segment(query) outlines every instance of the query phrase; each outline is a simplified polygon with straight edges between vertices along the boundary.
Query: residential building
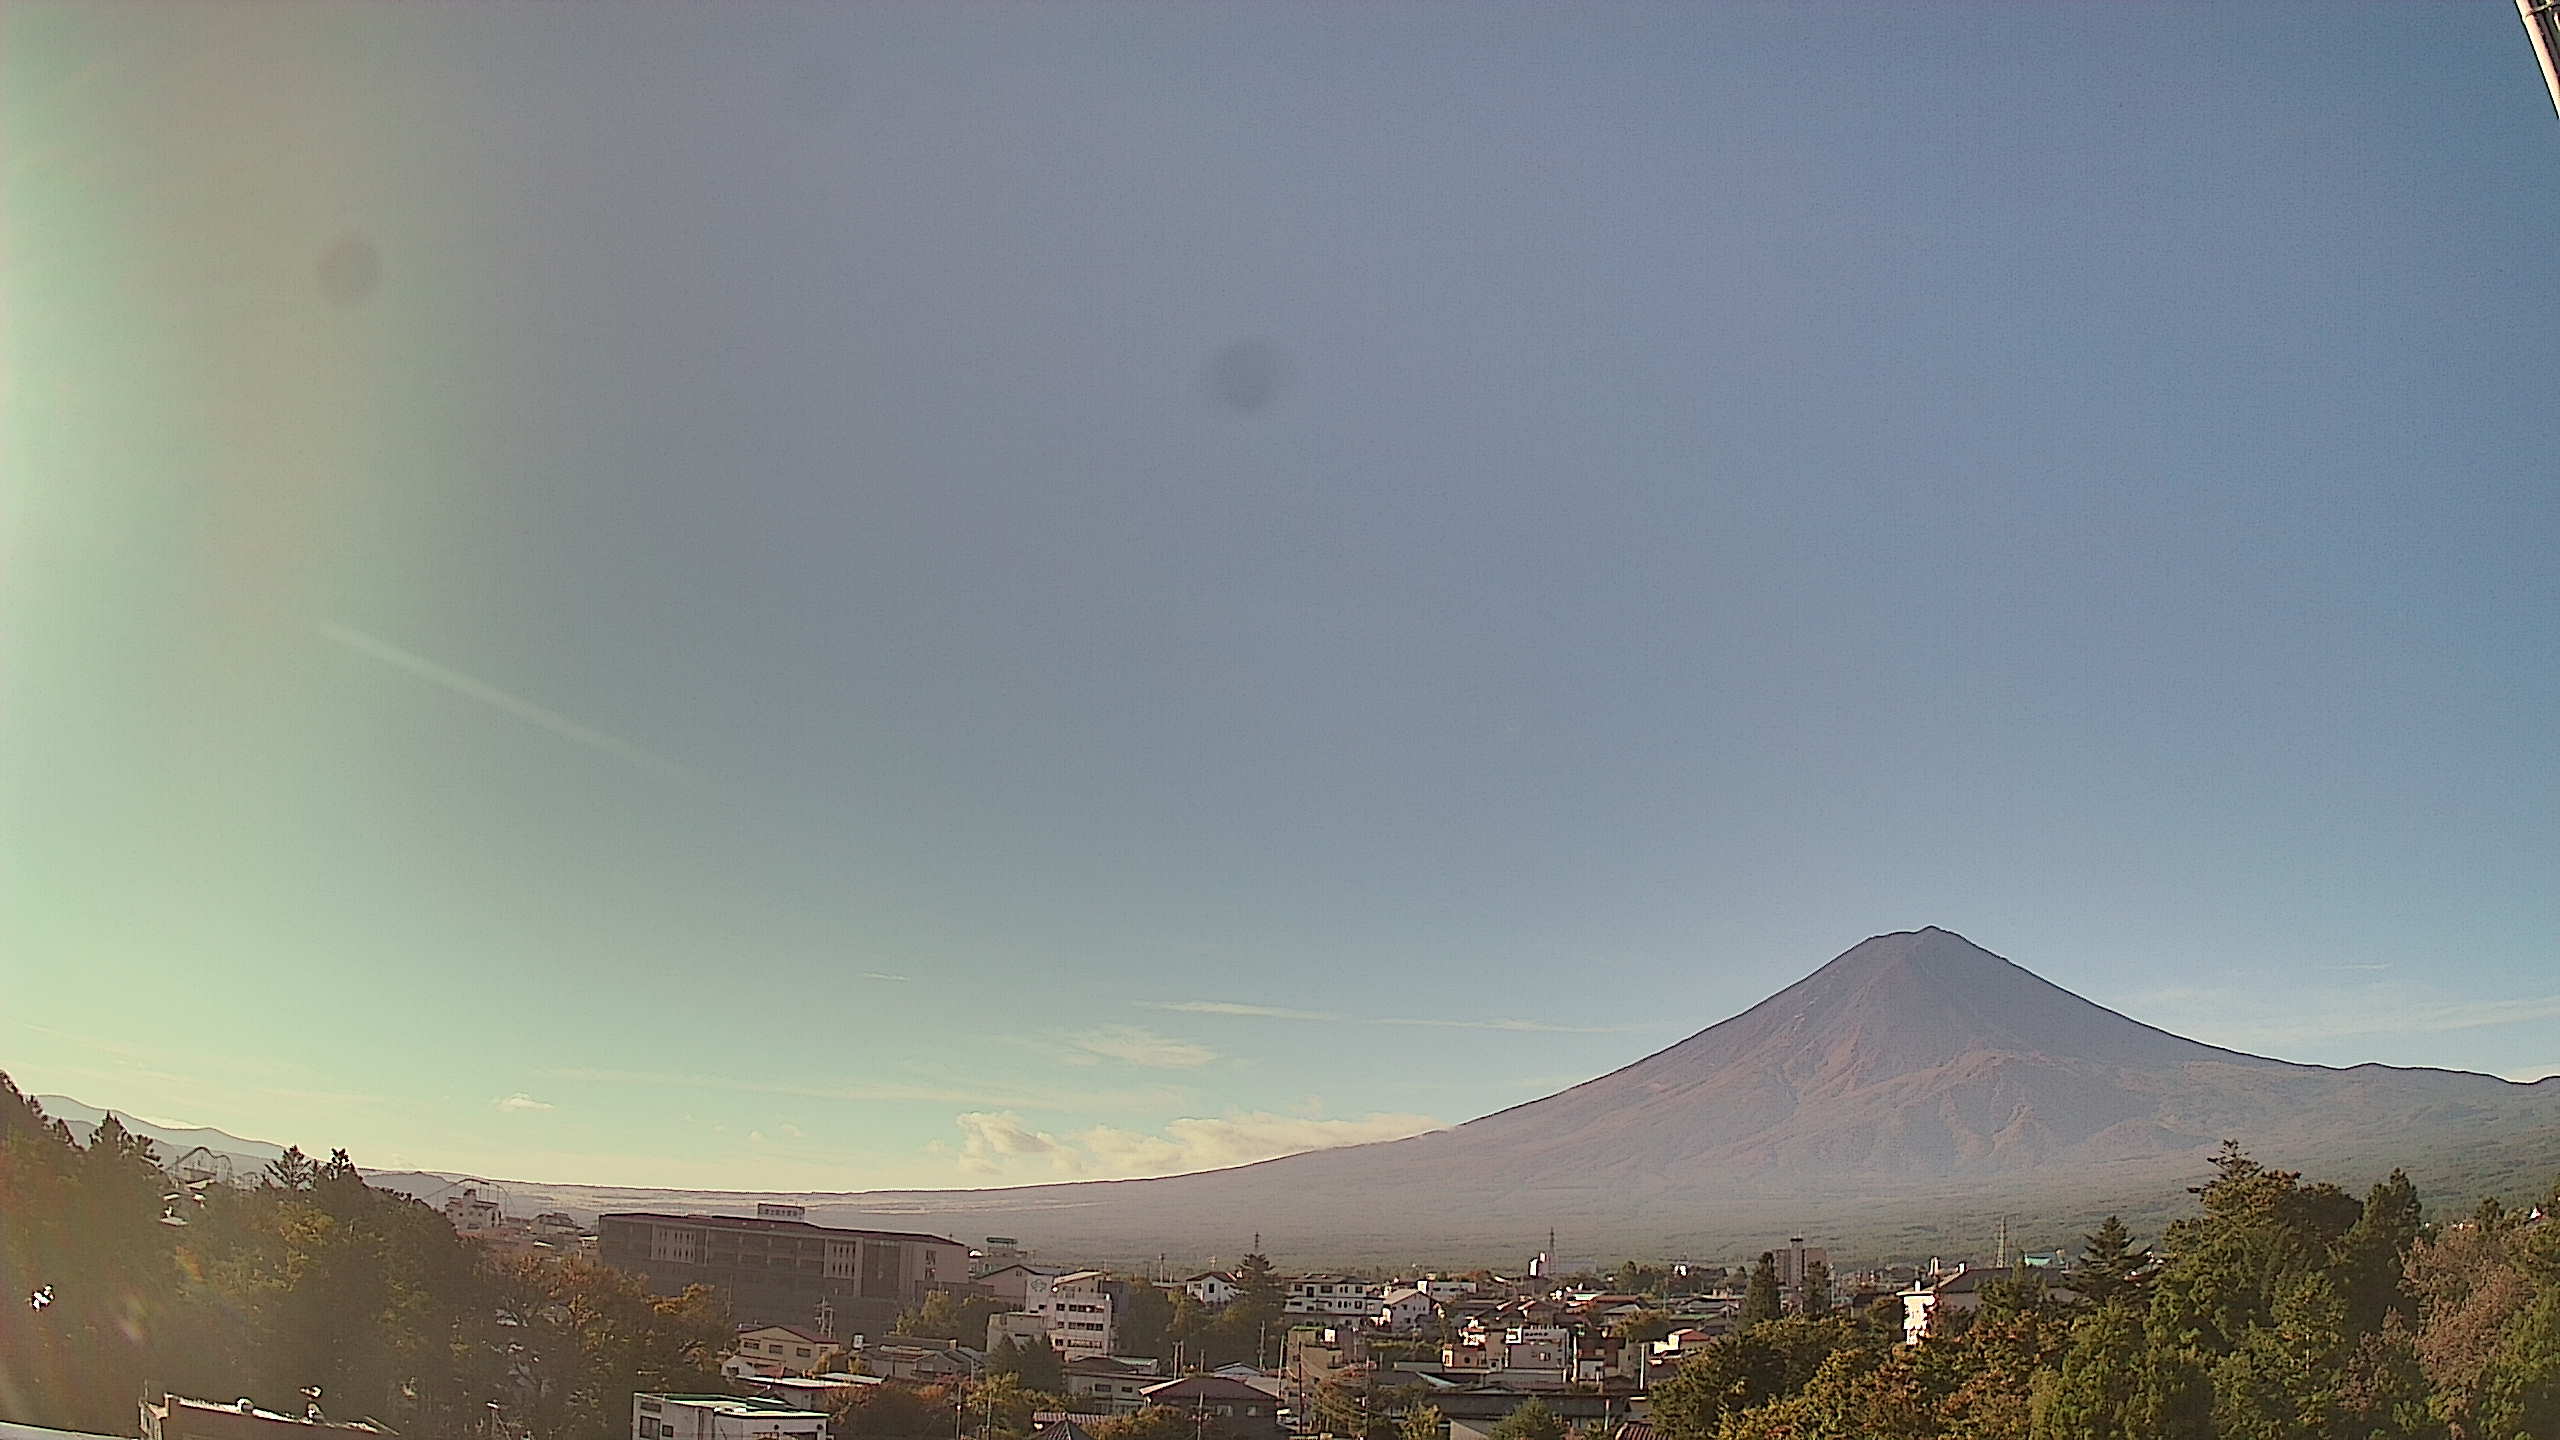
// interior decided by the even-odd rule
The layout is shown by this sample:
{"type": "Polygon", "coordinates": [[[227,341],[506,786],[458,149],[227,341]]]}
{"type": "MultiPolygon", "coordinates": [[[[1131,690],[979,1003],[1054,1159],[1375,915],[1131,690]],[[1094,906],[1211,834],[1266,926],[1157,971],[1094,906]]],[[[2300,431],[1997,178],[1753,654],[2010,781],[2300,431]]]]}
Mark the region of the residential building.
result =
{"type": "Polygon", "coordinates": [[[139,1407],[139,1429],[142,1440],[321,1440],[327,1434],[383,1435],[392,1433],[367,1421],[331,1422],[317,1415],[317,1406],[300,1418],[258,1409],[245,1400],[223,1404],[165,1393],[159,1401],[143,1401],[139,1407]]]}
{"type": "Polygon", "coordinates": [[[869,1345],[857,1352],[864,1369],[883,1378],[918,1384],[942,1384],[970,1379],[984,1373],[985,1353],[952,1343],[920,1340],[869,1345]]]}
{"type": "Polygon", "coordinates": [[[481,1236],[498,1230],[501,1220],[501,1208],[497,1201],[482,1196],[476,1187],[467,1186],[444,1202],[442,1210],[457,1232],[467,1236],[481,1236]]]}
{"type": "Polygon", "coordinates": [[[1476,1282],[1470,1279],[1427,1275],[1420,1279],[1410,1282],[1414,1288],[1421,1289],[1437,1303],[1447,1304],[1475,1294],[1477,1289],[1476,1282]]]}
{"type": "Polygon", "coordinates": [[[723,1373],[735,1377],[806,1377],[839,1368],[846,1349],[838,1341],[804,1326],[770,1325],[741,1330],[721,1366],[723,1373]]]}
{"type": "Polygon", "coordinates": [[[1288,1280],[1283,1306],[1286,1314],[1350,1318],[1366,1317],[1384,1287],[1336,1275],[1312,1275],[1288,1280]]]}
{"type": "Polygon", "coordinates": [[[1376,1299],[1369,1318],[1382,1329],[1398,1333],[1410,1333],[1425,1328],[1436,1316],[1437,1304],[1426,1291],[1413,1287],[1397,1287],[1389,1289],[1376,1299]]]}
{"type": "Polygon", "coordinates": [[[919,1306],[931,1289],[951,1290],[957,1297],[979,1293],[966,1279],[966,1248],[948,1238],[927,1234],[825,1227],[795,1218],[664,1214],[628,1211],[600,1216],[599,1254],[604,1263],[641,1278],[657,1295],[676,1295],[695,1283],[720,1289],[738,1323],[753,1326],[787,1324],[827,1332],[887,1332],[901,1311],[919,1306]]]}
{"type": "Polygon", "coordinates": [[[1245,1440],[1279,1440],[1283,1433],[1278,1413],[1280,1407],[1276,1397],[1251,1384],[1215,1375],[1199,1375],[1170,1380],[1146,1387],[1142,1393],[1147,1404],[1164,1406],[1185,1415],[1215,1419],[1223,1430],[1245,1440]]]}
{"type": "Polygon", "coordinates": [[[1049,1343],[1064,1359],[1073,1360],[1089,1356],[1109,1356],[1115,1348],[1114,1303],[1110,1276],[1104,1271],[1086,1270],[1033,1281],[1030,1303],[1023,1308],[1042,1318],[1049,1343]]]}
{"type": "Polygon", "coordinates": [[[827,1440],[826,1412],[794,1408],[789,1402],[725,1395],[641,1393],[633,1394],[630,1440],[827,1440]]]}
{"type": "Polygon", "coordinates": [[[1217,1308],[1232,1302],[1240,1292],[1236,1278],[1231,1272],[1209,1271],[1189,1277],[1182,1282],[1181,1287],[1193,1300],[1206,1307],[1217,1308]]]}
{"type": "Polygon", "coordinates": [[[1980,1288],[1986,1272],[1960,1266],[1954,1271],[1923,1278],[1899,1295],[1903,1302],[1903,1344],[1917,1344],[1925,1337],[1936,1314],[1966,1312],[1979,1309],[1981,1302],[1980,1288]]]}
{"type": "Polygon", "coordinates": [[[1066,1396],[1079,1403],[1077,1409],[1102,1414],[1125,1414],[1139,1411],[1147,1404],[1143,1391],[1164,1378],[1152,1361],[1119,1359],[1106,1356],[1087,1356],[1067,1362],[1062,1370],[1066,1396]]]}

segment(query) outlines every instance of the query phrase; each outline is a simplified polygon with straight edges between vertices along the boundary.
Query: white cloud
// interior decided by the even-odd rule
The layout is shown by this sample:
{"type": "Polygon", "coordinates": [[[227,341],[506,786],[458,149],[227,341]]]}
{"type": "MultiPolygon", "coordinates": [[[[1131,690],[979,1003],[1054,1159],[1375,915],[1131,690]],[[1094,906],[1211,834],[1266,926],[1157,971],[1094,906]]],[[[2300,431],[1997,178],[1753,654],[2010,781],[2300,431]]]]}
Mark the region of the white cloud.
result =
{"type": "Polygon", "coordinates": [[[1473,1019],[1448,1017],[1413,1018],[1353,1015],[1286,1008],[1239,1001],[1213,1000],[1191,1000],[1170,1002],[1141,1002],[1144,1008],[1180,1013],[1398,1027],[1437,1028],[1523,1033],[1608,1034],[1662,1028],[1654,1024],[1577,1025],[1516,1018],[1473,1019]]]}
{"type": "MultiPolygon", "coordinates": [[[[1060,1177],[1076,1174],[1074,1151],[1050,1134],[1030,1128],[1018,1113],[1006,1112],[963,1112],[954,1118],[963,1138],[957,1154],[962,1171],[992,1178],[1006,1173],[1022,1160],[1045,1161],[1060,1177]]],[[[937,1141],[931,1148],[948,1153],[937,1141]]]]}
{"type": "Polygon", "coordinates": [[[1240,1002],[1207,1000],[1173,1002],[1147,1002],[1145,1008],[1173,1012],[1315,1021],[1337,1020],[1341,1017],[1324,1013],[1240,1002]]]}
{"type": "Polygon", "coordinates": [[[912,977],[903,975],[872,971],[860,972],[859,978],[875,981],[895,983],[912,983],[912,977]]]}
{"type": "Polygon", "coordinates": [[[535,1098],[523,1092],[517,1092],[493,1102],[494,1107],[500,1111],[525,1113],[550,1111],[556,1108],[552,1104],[535,1098]]]}
{"type": "Polygon", "coordinates": [[[1017,1112],[965,1112],[954,1119],[963,1136],[956,1151],[937,1142],[931,1150],[956,1156],[961,1169],[976,1176],[1013,1181],[1138,1178],[1241,1165],[1288,1154],[1402,1138],[1439,1128],[1435,1119],[1422,1115],[1381,1113],[1351,1120],[1255,1112],[1218,1117],[1181,1117],[1168,1122],[1160,1133],[1097,1125],[1063,1136],[1029,1126],[1017,1112]]]}
{"type": "Polygon", "coordinates": [[[1202,1067],[1218,1058],[1217,1052],[1205,1046],[1135,1026],[1110,1026],[1066,1036],[1069,1045],[1088,1054],[1148,1068],[1185,1069],[1202,1067]]]}

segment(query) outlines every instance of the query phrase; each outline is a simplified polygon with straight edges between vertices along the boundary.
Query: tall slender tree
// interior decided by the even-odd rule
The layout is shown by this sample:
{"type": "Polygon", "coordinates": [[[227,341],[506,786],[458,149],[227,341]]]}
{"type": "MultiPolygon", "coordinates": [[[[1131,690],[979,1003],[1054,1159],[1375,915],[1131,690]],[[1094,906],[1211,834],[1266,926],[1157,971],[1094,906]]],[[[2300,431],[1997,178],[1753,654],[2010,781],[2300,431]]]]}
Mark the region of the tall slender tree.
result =
{"type": "Polygon", "coordinates": [[[1745,1327],[1779,1319],[1783,1312],[1783,1298],[1773,1252],[1763,1251],[1751,1272],[1740,1311],[1739,1323],[1745,1327]]]}

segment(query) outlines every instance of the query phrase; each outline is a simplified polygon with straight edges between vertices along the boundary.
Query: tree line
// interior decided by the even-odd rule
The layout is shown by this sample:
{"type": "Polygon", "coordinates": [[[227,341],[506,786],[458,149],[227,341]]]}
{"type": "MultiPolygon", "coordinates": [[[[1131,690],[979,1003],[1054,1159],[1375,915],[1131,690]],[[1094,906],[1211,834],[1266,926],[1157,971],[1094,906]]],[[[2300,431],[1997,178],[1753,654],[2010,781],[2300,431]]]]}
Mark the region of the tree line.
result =
{"type": "Polygon", "coordinates": [[[64,1429],[133,1434],[139,1398],[167,1391],[220,1401],[244,1398],[282,1414],[377,1419],[406,1435],[533,1435],[543,1440],[598,1440],[625,1433],[634,1390],[721,1390],[718,1359],[730,1336],[725,1310],[707,1290],[658,1299],[624,1274],[588,1262],[492,1258],[424,1203],[368,1186],[343,1149],[318,1162],[290,1149],[254,1186],[180,1185],[161,1169],[149,1144],[108,1115],[84,1145],[0,1074],[0,1419],[64,1429]]]}
{"type": "Polygon", "coordinates": [[[2560,1440],[2560,1188],[2538,1208],[2513,1213],[2494,1200],[2448,1225],[2427,1222],[2409,1178],[2397,1172],[2359,1199],[2342,1188],[2262,1165],[2228,1144],[2195,1195],[2196,1213],[2171,1223],[2155,1248],[2136,1246],[2120,1220],[2106,1220],[2053,1284],[2023,1268],[1984,1286],[1977,1310],[1937,1312],[1922,1344],[1900,1344],[1898,1307],[1857,1315],[1775,1316],[1765,1295],[1739,1331],[1716,1341],[1652,1391],[1653,1424],[1667,1440],[2316,1440],[2560,1440]]]}

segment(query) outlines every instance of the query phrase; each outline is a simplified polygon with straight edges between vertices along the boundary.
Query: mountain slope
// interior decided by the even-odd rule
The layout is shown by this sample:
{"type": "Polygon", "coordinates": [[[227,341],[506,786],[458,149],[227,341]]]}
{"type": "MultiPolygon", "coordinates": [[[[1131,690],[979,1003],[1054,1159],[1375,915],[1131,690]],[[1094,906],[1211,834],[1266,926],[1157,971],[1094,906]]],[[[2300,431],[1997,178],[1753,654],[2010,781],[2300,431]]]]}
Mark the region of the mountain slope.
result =
{"type": "Polygon", "coordinates": [[[106,1114],[114,1113],[125,1129],[152,1142],[162,1163],[169,1164],[199,1147],[225,1159],[241,1174],[254,1176],[265,1163],[282,1155],[283,1147],[268,1142],[242,1138],[214,1128],[157,1125],[121,1111],[111,1112],[63,1095],[40,1095],[32,1097],[49,1118],[61,1120],[84,1146],[106,1114]]]}
{"type": "MultiPolygon", "coordinates": [[[[1186,1176],[993,1190],[800,1196],[819,1220],[1001,1232],[1089,1257],[1236,1254],[1256,1231],[1285,1252],[1321,1258],[1517,1258],[1551,1224],[1611,1253],[1666,1253],[1800,1230],[1835,1237],[1927,1236],[1965,1218],[2007,1211],[2066,1220],[2176,1197],[2223,1138],[2239,1138],[2263,1159],[2359,1184],[2399,1164],[2448,1193],[2506,1176],[2560,1173],[2560,1079],[2527,1086],[2466,1072],[2302,1065],[2221,1049],[2150,1027],[2072,994],[1952,933],[1933,928],[1871,938],[1751,1009],[1607,1076],[1442,1132],[1186,1176]]],[[[741,1209],[753,1196],[515,1184],[525,1199],[584,1211],[641,1203],[741,1209]]]]}

